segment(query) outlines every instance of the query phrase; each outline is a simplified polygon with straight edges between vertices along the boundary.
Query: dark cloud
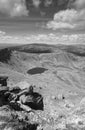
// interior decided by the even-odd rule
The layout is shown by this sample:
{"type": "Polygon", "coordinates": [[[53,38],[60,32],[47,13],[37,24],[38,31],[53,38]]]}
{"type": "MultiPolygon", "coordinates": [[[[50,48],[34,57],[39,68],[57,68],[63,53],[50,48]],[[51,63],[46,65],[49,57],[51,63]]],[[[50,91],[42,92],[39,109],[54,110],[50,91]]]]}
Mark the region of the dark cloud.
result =
{"type": "MultiPolygon", "coordinates": [[[[60,11],[63,11],[63,15],[64,16],[61,16],[65,18],[65,14],[66,15],[69,16],[66,14],[67,13],[71,13],[70,14],[73,20],[73,13],[74,11],[74,16],[78,13],[75,11],[78,11],[80,13],[79,18],[83,18],[81,17],[85,15],[83,15],[85,10],[84,7],[85,9],[85,0],[0,0],[0,14],[2,14],[7,15],[12,17],[17,16],[28,16],[29,13],[29,16],[34,17],[42,17],[49,18],[47,17],[51,18],[54,17],[54,19],[58,20],[55,18],[62,14],[61,12],[60,14],[60,11]],[[73,11],[74,10],[70,11],[69,10],[70,10],[73,9],[75,10],[73,11]],[[59,14],[58,16],[57,14],[59,11],[59,14]],[[66,13],[64,13],[64,11],[65,11],[67,12],[66,13]],[[68,11],[67,11],[66,10],[68,10],[68,11]]],[[[69,18],[71,17],[67,17],[69,18]]]]}
{"type": "Polygon", "coordinates": [[[38,16],[36,15],[40,16],[41,14],[41,16],[52,17],[53,16],[55,12],[59,12],[60,10],[64,10],[68,8],[69,0],[26,0],[26,3],[27,9],[31,12],[29,13],[32,17],[32,15],[35,16],[33,15],[38,16]]]}
{"type": "Polygon", "coordinates": [[[28,11],[29,13],[29,15],[35,17],[33,16],[38,17],[43,17],[41,16],[49,17],[53,17],[54,13],[56,13],[62,10],[66,10],[67,8],[71,8],[73,6],[74,0],[0,0],[0,13],[14,17],[12,16],[24,16],[22,15],[28,16],[28,11]]]}

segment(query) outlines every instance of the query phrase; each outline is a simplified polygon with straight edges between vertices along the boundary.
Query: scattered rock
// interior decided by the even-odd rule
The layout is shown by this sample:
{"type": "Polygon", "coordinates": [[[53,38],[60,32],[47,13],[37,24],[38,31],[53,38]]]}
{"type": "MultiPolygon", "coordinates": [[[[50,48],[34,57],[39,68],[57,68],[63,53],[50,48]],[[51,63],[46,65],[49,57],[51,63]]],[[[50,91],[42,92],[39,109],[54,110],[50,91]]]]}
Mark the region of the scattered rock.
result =
{"type": "MultiPolygon", "coordinates": [[[[57,119],[59,113],[62,112],[59,108],[60,108],[58,105],[54,106],[51,101],[50,97],[46,101],[43,101],[43,98],[41,94],[37,92],[34,91],[34,86],[30,86],[26,88],[22,89],[18,86],[10,88],[6,86],[2,86],[4,87],[0,87],[0,108],[2,108],[4,106],[8,106],[9,108],[10,113],[12,118],[7,122],[7,119],[1,116],[1,114],[0,114],[2,126],[0,126],[1,129],[4,130],[39,130],[37,129],[42,130],[46,129],[59,128],[57,127],[62,128],[61,130],[65,127],[65,122],[66,118],[62,119],[61,120],[62,116],[61,117],[57,119]],[[3,119],[5,124],[3,126],[3,119]],[[45,125],[50,124],[47,126],[45,125]],[[41,126],[41,127],[38,126],[42,125],[41,126]],[[44,111],[45,108],[45,113],[44,111]],[[59,109],[59,112],[58,110],[59,109]]],[[[72,127],[69,123],[69,125],[66,125],[66,129],[69,130],[76,129],[73,125],[72,127]]],[[[64,100],[64,104],[65,102],[64,96],[60,95],[59,98],[64,100]]],[[[56,96],[52,96],[52,100],[55,103],[56,96]]],[[[85,125],[80,122],[80,124],[76,123],[81,126],[83,125],[83,126],[85,125]]],[[[83,101],[83,103],[84,105],[84,100],[80,103],[82,104],[83,101]]],[[[6,111],[6,109],[2,109],[5,111],[6,111]]]]}

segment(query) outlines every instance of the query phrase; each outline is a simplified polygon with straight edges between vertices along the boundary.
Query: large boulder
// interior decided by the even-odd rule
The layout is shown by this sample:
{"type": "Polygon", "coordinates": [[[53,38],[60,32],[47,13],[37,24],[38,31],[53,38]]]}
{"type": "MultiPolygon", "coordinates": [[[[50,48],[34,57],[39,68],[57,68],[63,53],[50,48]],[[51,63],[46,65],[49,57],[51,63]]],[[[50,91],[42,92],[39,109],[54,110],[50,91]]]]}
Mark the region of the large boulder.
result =
{"type": "Polygon", "coordinates": [[[39,93],[35,92],[32,93],[27,95],[25,95],[20,97],[21,102],[25,105],[29,106],[31,109],[38,110],[43,110],[43,106],[44,108],[43,103],[43,98],[39,93]]]}
{"type": "Polygon", "coordinates": [[[31,109],[38,110],[43,110],[43,99],[42,95],[36,92],[33,92],[33,86],[30,86],[29,89],[24,90],[22,91],[18,94],[20,102],[25,105],[29,106],[31,109]]]}

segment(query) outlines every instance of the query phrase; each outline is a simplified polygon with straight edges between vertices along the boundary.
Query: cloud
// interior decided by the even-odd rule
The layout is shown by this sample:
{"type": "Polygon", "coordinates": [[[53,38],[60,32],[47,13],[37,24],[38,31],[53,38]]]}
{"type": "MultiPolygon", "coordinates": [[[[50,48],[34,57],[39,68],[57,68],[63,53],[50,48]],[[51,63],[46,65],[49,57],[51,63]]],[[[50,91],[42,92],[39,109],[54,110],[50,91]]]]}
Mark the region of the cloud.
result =
{"type": "MultiPolygon", "coordinates": [[[[32,0],[33,4],[36,8],[39,8],[40,5],[43,1],[39,0],[32,0]]],[[[49,7],[53,2],[53,0],[44,0],[44,4],[45,7],[49,7]]]]}
{"type": "Polygon", "coordinates": [[[53,0],[45,0],[45,6],[48,7],[52,4],[53,0]]]}
{"type": "Polygon", "coordinates": [[[78,44],[82,43],[80,44],[85,44],[85,34],[56,34],[52,33],[44,34],[45,33],[31,35],[27,34],[29,35],[20,36],[22,35],[11,35],[7,33],[0,31],[1,32],[0,37],[0,43],[1,43],[5,44],[3,43],[18,44],[28,44],[33,43],[37,43],[41,44],[39,43],[54,44],[78,44]]]}
{"type": "Polygon", "coordinates": [[[6,34],[6,32],[0,30],[0,36],[2,36],[6,34]]]}
{"type": "Polygon", "coordinates": [[[84,9],[85,9],[85,0],[75,0],[74,5],[74,6],[77,10],[81,9],[79,10],[84,9]]]}
{"type": "Polygon", "coordinates": [[[0,12],[7,15],[14,17],[15,16],[23,16],[23,15],[27,16],[28,14],[28,12],[25,5],[25,1],[23,0],[0,0],[0,12]]]}
{"type": "Polygon", "coordinates": [[[70,25],[72,24],[61,22],[51,21],[47,23],[47,28],[50,29],[52,28],[54,30],[64,28],[62,29],[69,28],[71,29],[74,28],[75,25],[70,25]]]}
{"type": "Polygon", "coordinates": [[[55,31],[55,29],[64,28],[74,28],[75,24],[72,24],[73,20],[75,21],[76,20],[77,12],[76,10],[72,9],[73,10],[69,10],[61,11],[55,14],[54,17],[53,21],[48,22],[47,24],[47,28],[53,28],[55,31]]]}
{"type": "Polygon", "coordinates": [[[73,29],[78,28],[80,28],[85,25],[85,0],[75,0],[75,1],[71,6],[73,7],[71,9],[67,9],[54,14],[53,20],[47,23],[47,28],[51,28],[55,30],[61,28],[65,28],[63,29],[67,28],[66,29],[68,28],[71,29],[75,28],[73,29]]]}
{"type": "Polygon", "coordinates": [[[37,8],[38,8],[41,2],[40,0],[31,0],[33,1],[33,5],[37,8]]]}

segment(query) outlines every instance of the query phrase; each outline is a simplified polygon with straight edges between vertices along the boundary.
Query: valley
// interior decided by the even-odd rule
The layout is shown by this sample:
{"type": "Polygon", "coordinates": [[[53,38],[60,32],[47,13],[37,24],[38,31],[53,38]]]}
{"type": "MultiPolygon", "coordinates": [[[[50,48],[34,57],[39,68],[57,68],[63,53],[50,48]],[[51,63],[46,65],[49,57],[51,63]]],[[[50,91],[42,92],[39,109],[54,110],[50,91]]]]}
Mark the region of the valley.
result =
{"type": "Polygon", "coordinates": [[[5,78],[3,77],[8,77],[7,81],[7,85],[4,86],[1,81],[0,90],[0,130],[19,130],[19,126],[21,130],[76,130],[84,130],[85,128],[85,72],[85,46],[83,45],[62,45],[32,44],[28,44],[30,45],[26,45],[7,47],[2,49],[1,47],[0,52],[0,77],[5,78]]]}

